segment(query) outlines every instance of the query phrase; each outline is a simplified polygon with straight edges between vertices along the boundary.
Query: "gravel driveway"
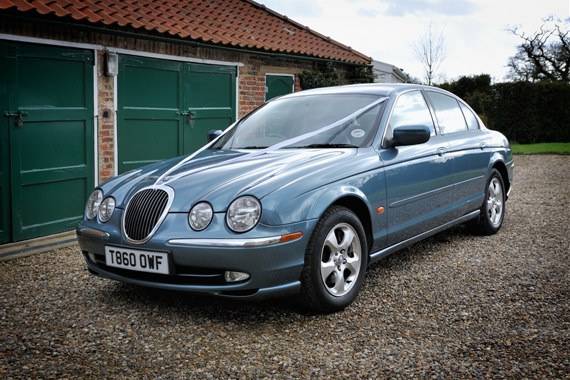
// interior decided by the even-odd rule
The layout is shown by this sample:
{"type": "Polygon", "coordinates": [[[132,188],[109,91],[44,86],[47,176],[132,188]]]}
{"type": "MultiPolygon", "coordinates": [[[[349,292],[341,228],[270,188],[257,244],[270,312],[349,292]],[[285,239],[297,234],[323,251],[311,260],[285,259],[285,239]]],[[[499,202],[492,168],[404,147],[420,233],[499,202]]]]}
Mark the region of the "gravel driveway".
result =
{"type": "Polygon", "coordinates": [[[324,316],[306,315],[290,299],[251,304],[139,288],[97,278],[87,273],[77,246],[0,264],[0,378],[56,377],[185,378],[327,377],[336,378],[404,377],[570,377],[570,156],[516,156],[516,181],[503,230],[493,237],[475,237],[460,227],[418,244],[371,267],[363,292],[355,304],[343,312],[324,316]]]}

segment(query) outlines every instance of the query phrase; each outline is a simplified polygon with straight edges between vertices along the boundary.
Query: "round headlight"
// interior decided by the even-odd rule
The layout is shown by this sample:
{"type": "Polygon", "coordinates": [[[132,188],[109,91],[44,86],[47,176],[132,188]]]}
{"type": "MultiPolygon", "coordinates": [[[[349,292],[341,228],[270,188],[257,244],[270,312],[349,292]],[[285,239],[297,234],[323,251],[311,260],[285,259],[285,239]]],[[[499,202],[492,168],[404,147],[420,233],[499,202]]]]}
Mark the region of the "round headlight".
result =
{"type": "Polygon", "coordinates": [[[87,219],[94,219],[97,215],[99,207],[103,198],[103,193],[101,190],[97,189],[97,190],[93,191],[89,197],[86,204],[85,211],[85,215],[87,219]]]}
{"type": "Polygon", "coordinates": [[[198,231],[204,230],[210,223],[213,217],[213,210],[209,203],[205,202],[200,202],[193,207],[190,212],[188,218],[189,223],[192,229],[198,231]]]}
{"type": "Polygon", "coordinates": [[[258,200],[251,196],[244,196],[236,199],[229,205],[226,217],[226,222],[229,228],[235,232],[245,232],[251,230],[259,221],[261,214],[261,206],[258,200]]]}
{"type": "Polygon", "coordinates": [[[115,208],[115,202],[114,198],[110,197],[106,197],[101,203],[99,207],[98,213],[98,217],[100,221],[104,223],[110,220],[115,208]]]}

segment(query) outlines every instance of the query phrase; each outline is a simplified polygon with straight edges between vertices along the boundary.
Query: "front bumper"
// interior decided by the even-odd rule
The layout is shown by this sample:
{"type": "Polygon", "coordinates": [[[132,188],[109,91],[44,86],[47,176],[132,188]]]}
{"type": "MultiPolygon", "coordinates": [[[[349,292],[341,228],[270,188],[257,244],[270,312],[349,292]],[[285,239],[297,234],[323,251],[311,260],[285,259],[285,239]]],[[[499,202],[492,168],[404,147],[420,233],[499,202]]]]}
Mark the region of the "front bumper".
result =
{"type": "Polygon", "coordinates": [[[123,237],[118,226],[120,226],[121,210],[116,210],[111,221],[104,224],[93,221],[84,221],[77,230],[79,244],[84,255],[89,271],[102,277],[132,284],[170,290],[203,293],[220,296],[256,299],[297,293],[300,288],[300,277],[304,262],[305,247],[317,220],[312,220],[281,226],[268,226],[260,225],[248,233],[237,235],[228,230],[223,222],[223,215],[216,215],[211,227],[201,232],[192,231],[188,226],[185,214],[172,213],[167,216],[156,233],[148,242],[138,245],[128,243],[123,237]],[[145,273],[111,267],[105,264],[105,245],[142,250],[168,252],[171,271],[169,275],[145,273]],[[224,273],[228,270],[250,273],[250,278],[242,282],[231,283],[224,280],[224,273]],[[300,239],[287,242],[276,241],[275,237],[300,231],[303,235],[300,239]]]}

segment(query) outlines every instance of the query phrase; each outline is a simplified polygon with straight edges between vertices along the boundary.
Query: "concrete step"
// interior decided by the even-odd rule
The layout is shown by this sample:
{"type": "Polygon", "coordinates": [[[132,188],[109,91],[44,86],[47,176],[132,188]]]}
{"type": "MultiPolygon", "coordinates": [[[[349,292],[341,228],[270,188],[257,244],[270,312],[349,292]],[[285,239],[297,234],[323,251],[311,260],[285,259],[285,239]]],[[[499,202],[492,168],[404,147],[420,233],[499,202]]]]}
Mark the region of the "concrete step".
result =
{"type": "Polygon", "coordinates": [[[26,256],[59,248],[69,246],[75,244],[77,240],[75,230],[65,232],[38,238],[22,241],[0,245],[0,261],[4,261],[26,256]]]}

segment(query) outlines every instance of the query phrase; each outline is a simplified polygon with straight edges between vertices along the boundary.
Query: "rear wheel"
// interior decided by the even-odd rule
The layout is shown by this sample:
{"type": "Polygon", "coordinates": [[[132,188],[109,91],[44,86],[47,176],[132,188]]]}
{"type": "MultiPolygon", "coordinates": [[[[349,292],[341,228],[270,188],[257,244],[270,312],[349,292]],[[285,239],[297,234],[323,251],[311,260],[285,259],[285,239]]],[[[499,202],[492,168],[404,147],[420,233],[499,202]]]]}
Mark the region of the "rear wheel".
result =
{"type": "Polygon", "coordinates": [[[487,183],[485,198],[482,206],[481,206],[479,218],[472,224],[476,232],[485,235],[489,235],[497,233],[502,225],[505,213],[505,207],[506,195],[504,182],[500,173],[494,168],[487,183]]]}
{"type": "Polygon", "coordinates": [[[334,206],[325,213],[315,228],[305,255],[305,265],[302,275],[302,292],[306,305],[311,309],[318,312],[331,312],[343,309],[354,301],[363,283],[368,262],[368,247],[363,227],[358,217],[351,211],[345,207],[334,206]]]}

